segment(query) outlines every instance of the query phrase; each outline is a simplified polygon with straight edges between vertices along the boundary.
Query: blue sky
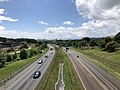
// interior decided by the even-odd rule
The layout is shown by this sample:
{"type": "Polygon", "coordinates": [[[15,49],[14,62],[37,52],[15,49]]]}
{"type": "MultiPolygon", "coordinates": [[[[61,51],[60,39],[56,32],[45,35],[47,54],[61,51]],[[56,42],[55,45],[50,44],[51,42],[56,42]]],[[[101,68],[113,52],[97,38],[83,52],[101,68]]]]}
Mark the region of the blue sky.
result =
{"type": "Polygon", "coordinates": [[[114,4],[112,0],[101,0],[101,2],[98,1],[100,0],[83,0],[85,1],[79,0],[30,0],[0,0],[0,36],[4,37],[17,38],[25,38],[46,39],[76,39],[88,36],[91,37],[95,37],[112,36],[116,34],[120,29],[119,24],[120,20],[116,20],[120,18],[120,14],[119,16],[120,10],[118,9],[120,6],[120,2],[119,0],[115,0],[116,4],[115,2],[114,4]],[[111,25],[108,24],[112,23],[111,24],[111,25]]]}
{"type": "Polygon", "coordinates": [[[6,11],[8,13],[4,15],[7,16],[12,17],[19,20],[18,22],[12,23],[4,21],[0,24],[2,24],[7,28],[5,29],[14,30],[12,29],[23,31],[41,31],[45,29],[46,27],[57,26],[61,26],[63,22],[69,20],[75,23],[73,27],[79,26],[84,20],[85,19],[82,19],[77,11],[74,3],[70,0],[12,0],[6,3],[0,3],[0,8],[4,8],[6,11]],[[40,20],[46,22],[49,24],[48,26],[39,24],[38,21],[40,20]]]}

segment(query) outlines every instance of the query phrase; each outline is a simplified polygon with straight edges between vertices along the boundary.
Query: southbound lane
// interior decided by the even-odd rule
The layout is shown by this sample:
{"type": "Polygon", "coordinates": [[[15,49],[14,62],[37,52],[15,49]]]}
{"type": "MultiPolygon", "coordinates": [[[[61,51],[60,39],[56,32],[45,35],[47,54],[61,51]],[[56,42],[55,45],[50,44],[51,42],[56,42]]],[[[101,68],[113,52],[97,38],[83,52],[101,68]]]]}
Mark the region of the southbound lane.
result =
{"type": "MultiPolygon", "coordinates": [[[[33,63],[31,65],[26,68],[21,72],[6,83],[4,86],[0,87],[0,90],[34,90],[34,89],[36,86],[41,80],[46,71],[52,60],[54,56],[55,52],[55,50],[48,50],[46,53],[33,63]],[[34,72],[38,70],[39,71],[41,71],[41,76],[37,79],[33,79],[33,77],[32,77],[34,72]],[[41,59],[43,60],[43,63],[42,64],[38,64],[38,60],[41,59]],[[48,55],[48,58],[45,58],[46,55],[48,55]]],[[[52,47],[51,47],[49,48],[54,48],[52,47]]]]}

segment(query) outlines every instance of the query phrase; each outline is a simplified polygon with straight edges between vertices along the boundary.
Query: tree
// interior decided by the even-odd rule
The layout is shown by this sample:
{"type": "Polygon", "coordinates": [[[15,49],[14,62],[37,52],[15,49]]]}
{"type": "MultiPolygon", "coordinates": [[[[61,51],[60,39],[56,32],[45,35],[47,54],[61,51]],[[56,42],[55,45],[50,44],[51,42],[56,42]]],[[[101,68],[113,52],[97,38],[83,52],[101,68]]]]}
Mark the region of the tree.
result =
{"type": "Polygon", "coordinates": [[[114,52],[116,49],[117,43],[114,41],[110,41],[112,42],[108,42],[105,47],[105,51],[106,50],[109,52],[114,52]]]}
{"type": "Polygon", "coordinates": [[[90,42],[90,38],[88,37],[83,38],[84,41],[90,42]]]}
{"type": "Polygon", "coordinates": [[[13,60],[13,59],[12,55],[7,55],[6,57],[6,61],[9,62],[13,60]]]}
{"type": "Polygon", "coordinates": [[[113,39],[109,37],[105,37],[104,39],[105,43],[105,45],[109,42],[113,41],[111,40],[113,39]]]}
{"type": "Polygon", "coordinates": [[[43,49],[47,48],[47,44],[44,44],[40,45],[39,49],[41,50],[45,50],[43,49]]]}
{"type": "Polygon", "coordinates": [[[28,55],[26,50],[24,49],[23,48],[20,52],[20,59],[27,59],[27,55],[28,55]]]}
{"type": "Polygon", "coordinates": [[[95,40],[91,40],[90,43],[91,48],[92,47],[97,46],[97,42],[95,40]]]}
{"type": "Polygon", "coordinates": [[[38,50],[38,51],[41,55],[42,51],[42,50],[38,50]]]}
{"type": "Polygon", "coordinates": [[[3,67],[6,61],[4,56],[5,55],[0,52],[0,68],[3,67]]]}
{"type": "Polygon", "coordinates": [[[21,49],[25,48],[28,49],[28,45],[26,41],[20,48],[21,49]]]}
{"type": "Polygon", "coordinates": [[[70,40],[66,43],[68,43],[68,46],[72,46],[72,40],[70,40]]]}
{"type": "Polygon", "coordinates": [[[118,43],[120,43],[120,32],[116,34],[114,38],[114,40],[118,43]]]}
{"type": "Polygon", "coordinates": [[[78,48],[78,44],[79,46],[78,42],[74,41],[73,40],[72,45],[73,47],[78,48]]]}
{"type": "Polygon", "coordinates": [[[30,48],[29,54],[29,58],[37,54],[38,53],[37,50],[36,50],[32,48],[31,50],[30,48]]]}
{"type": "Polygon", "coordinates": [[[16,51],[13,55],[13,60],[17,59],[17,54],[16,51]]]}
{"type": "Polygon", "coordinates": [[[87,42],[88,41],[83,40],[79,42],[78,45],[81,49],[82,48],[86,46],[87,42]]]}

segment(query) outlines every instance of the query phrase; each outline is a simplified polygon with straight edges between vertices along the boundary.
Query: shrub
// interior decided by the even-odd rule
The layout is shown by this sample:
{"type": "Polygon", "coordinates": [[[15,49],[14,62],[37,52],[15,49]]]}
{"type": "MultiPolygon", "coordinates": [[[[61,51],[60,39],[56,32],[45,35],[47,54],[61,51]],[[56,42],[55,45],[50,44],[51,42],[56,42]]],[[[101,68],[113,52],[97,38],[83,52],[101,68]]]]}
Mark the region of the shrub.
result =
{"type": "Polygon", "coordinates": [[[6,61],[4,55],[0,53],[0,68],[4,66],[6,61]]]}
{"type": "Polygon", "coordinates": [[[114,40],[118,43],[120,43],[120,32],[116,34],[114,38],[114,40]]]}
{"type": "Polygon", "coordinates": [[[29,48],[27,43],[24,43],[20,48],[20,49],[24,49],[24,48],[28,49],[29,48]]]}
{"type": "Polygon", "coordinates": [[[26,50],[24,49],[23,48],[20,52],[20,59],[22,60],[23,59],[27,59],[27,55],[28,55],[26,50]]]}
{"type": "Polygon", "coordinates": [[[16,51],[13,55],[13,60],[17,59],[17,54],[16,51]]]}
{"type": "Polygon", "coordinates": [[[106,50],[109,52],[114,52],[116,49],[117,43],[114,41],[110,41],[112,42],[108,42],[105,47],[105,51],[106,50]]]}
{"type": "Polygon", "coordinates": [[[9,48],[8,50],[7,48],[7,52],[10,52],[15,50],[13,48],[9,48]]]}
{"type": "Polygon", "coordinates": [[[30,49],[29,54],[29,58],[37,54],[38,54],[37,50],[33,49],[30,49]]]}
{"type": "Polygon", "coordinates": [[[12,55],[7,55],[6,57],[6,61],[9,62],[13,60],[13,59],[12,55]]]}
{"type": "Polygon", "coordinates": [[[44,44],[40,45],[39,49],[41,50],[45,50],[43,49],[47,48],[47,44],[44,44]]]}
{"type": "Polygon", "coordinates": [[[42,51],[42,50],[38,50],[38,51],[41,55],[42,51]]]}

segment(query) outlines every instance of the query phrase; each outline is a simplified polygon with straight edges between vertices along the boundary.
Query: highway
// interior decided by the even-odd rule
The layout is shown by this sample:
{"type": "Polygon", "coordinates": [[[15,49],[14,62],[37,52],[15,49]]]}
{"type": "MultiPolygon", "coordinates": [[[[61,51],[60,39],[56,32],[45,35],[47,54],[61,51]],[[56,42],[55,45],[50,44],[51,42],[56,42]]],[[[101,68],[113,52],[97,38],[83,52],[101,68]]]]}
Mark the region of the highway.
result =
{"type": "Polygon", "coordinates": [[[96,65],[90,62],[87,57],[86,57],[78,52],[75,51],[70,49],[70,51],[69,49],[66,53],[70,59],[78,75],[79,79],[81,83],[82,90],[120,90],[120,81],[114,78],[109,74],[102,69],[96,65]],[[79,58],[76,57],[79,56],[79,58]]]}
{"type": "Polygon", "coordinates": [[[18,74],[6,83],[4,86],[0,87],[0,90],[34,90],[34,89],[36,86],[41,80],[46,71],[52,60],[55,53],[55,50],[48,50],[46,53],[33,63],[18,74]],[[36,70],[41,71],[41,76],[37,79],[33,79],[33,77],[32,77],[35,71],[38,71],[36,70]],[[38,60],[41,59],[43,60],[43,63],[42,64],[38,64],[38,60]],[[45,58],[46,55],[48,55],[48,58],[45,58]]]}

